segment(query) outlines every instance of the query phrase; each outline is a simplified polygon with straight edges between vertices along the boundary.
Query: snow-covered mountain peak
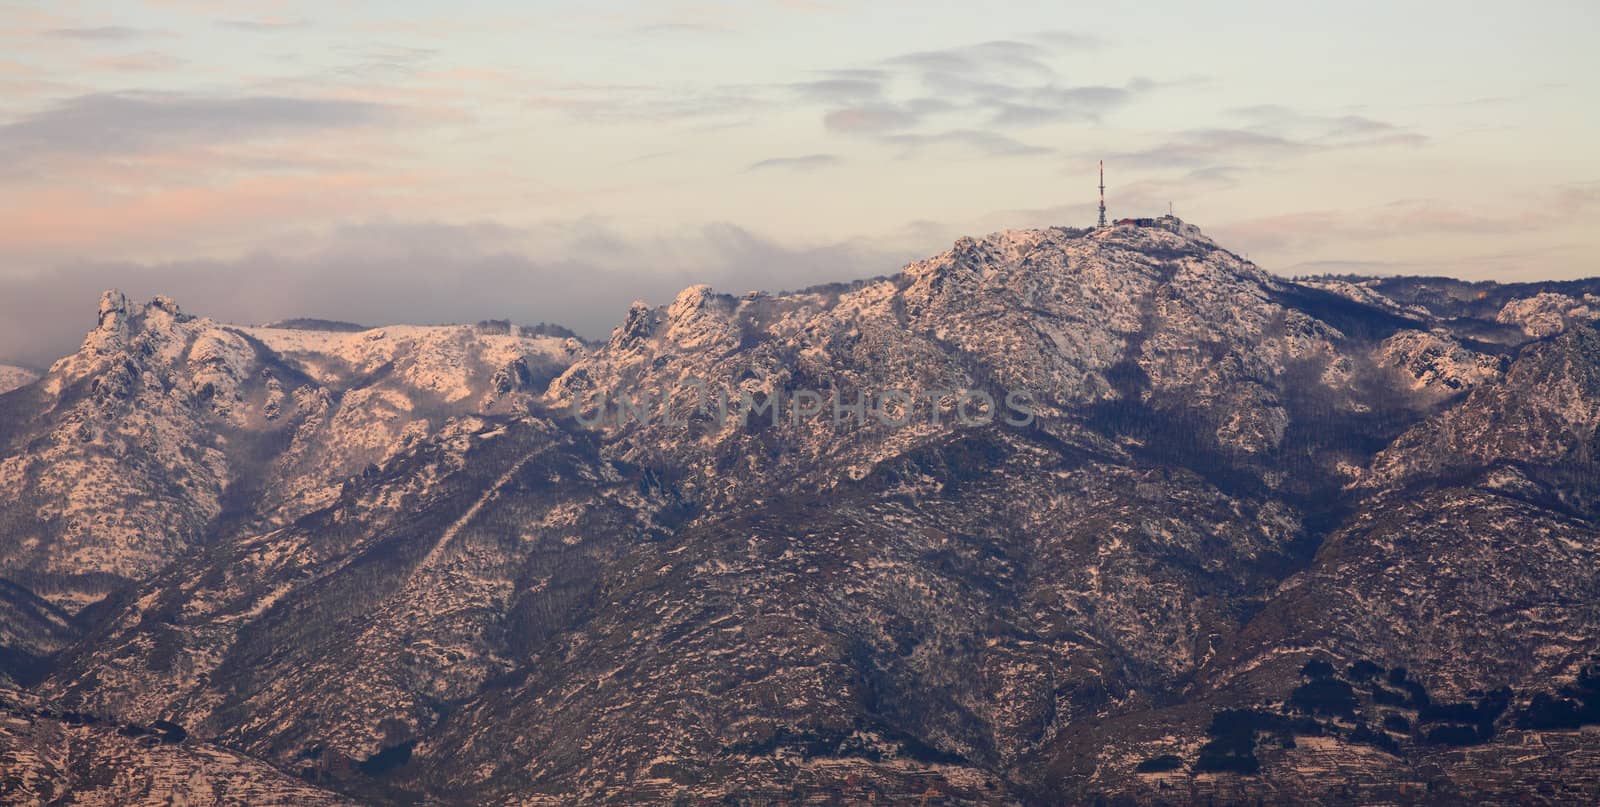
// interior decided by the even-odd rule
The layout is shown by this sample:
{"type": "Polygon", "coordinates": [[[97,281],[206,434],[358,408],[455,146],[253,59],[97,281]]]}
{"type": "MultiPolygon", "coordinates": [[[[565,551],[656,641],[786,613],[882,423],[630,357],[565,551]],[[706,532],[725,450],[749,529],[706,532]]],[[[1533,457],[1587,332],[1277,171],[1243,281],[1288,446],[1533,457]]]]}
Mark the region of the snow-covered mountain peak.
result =
{"type": "Polygon", "coordinates": [[[25,401],[27,416],[5,424],[0,452],[0,522],[13,517],[30,526],[0,536],[0,576],[49,579],[52,603],[71,612],[98,598],[116,580],[135,579],[160,567],[231,515],[229,496],[252,495],[276,519],[291,519],[331,502],[348,478],[440,430],[451,417],[518,412],[518,402],[540,391],[587,349],[572,337],[527,335],[505,326],[395,326],[356,332],[236,326],[186,314],[172,297],[159,296],[142,305],[111,289],[98,300],[97,321],[78,351],[57,361],[25,401]]]}
{"type": "Polygon", "coordinates": [[[127,314],[128,308],[128,299],[121,291],[113,289],[102,293],[98,309],[98,324],[100,328],[115,327],[119,316],[127,314]]]}
{"type": "Polygon", "coordinates": [[[666,312],[667,337],[682,349],[692,349],[711,344],[729,336],[736,328],[730,321],[729,316],[739,303],[731,296],[714,294],[710,286],[702,284],[687,288],[677,296],[666,312]]]}
{"type": "Polygon", "coordinates": [[[55,362],[47,373],[46,390],[53,395],[59,394],[71,383],[89,376],[114,371],[119,366],[126,370],[153,362],[170,365],[181,360],[187,345],[199,334],[215,326],[213,321],[186,316],[175,301],[165,296],[158,296],[145,305],[136,305],[121,291],[113,289],[102,293],[97,308],[97,326],[87,333],[79,351],[55,362]]]}

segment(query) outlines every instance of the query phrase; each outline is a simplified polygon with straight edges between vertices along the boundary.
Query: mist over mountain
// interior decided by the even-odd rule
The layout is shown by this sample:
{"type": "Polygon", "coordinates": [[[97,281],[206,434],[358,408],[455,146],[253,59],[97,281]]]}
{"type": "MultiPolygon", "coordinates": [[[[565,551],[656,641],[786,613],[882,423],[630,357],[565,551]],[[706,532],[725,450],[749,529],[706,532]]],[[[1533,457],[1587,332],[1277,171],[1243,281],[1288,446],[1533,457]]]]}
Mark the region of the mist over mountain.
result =
{"type": "MultiPolygon", "coordinates": [[[[735,290],[795,288],[879,274],[924,250],[855,240],[792,248],[731,224],[712,225],[681,234],[651,238],[624,236],[599,223],[579,222],[521,231],[495,225],[451,225],[417,222],[381,222],[287,242],[282,247],[228,258],[158,262],[77,261],[26,274],[0,274],[0,361],[43,367],[73,349],[94,321],[82,302],[111,287],[141,299],[181,290],[185,306],[229,322],[262,323],[301,317],[360,322],[430,324],[510,318],[520,322],[558,321],[589,338],[605,337],[634,299],[669,300],[682,287],[704,281],[735,290]]],[[[930,247],[940,240],[919,237],[911,240],[930,247]]]]}
{"type": "MultiPolygon", "coordinates": [[[[191,803],[470,804],[917,803],[921,804],[1240,803],[1592,803],[1600,788],[1600,279],[1510,285],[1412,277],[1277,277],[1172,216],[1105,227],[1011,230],[970,238],[890,274],[829,252],[768,265],[792,292],[723,293],[693,284],[662,305],[631,306],[603,341],[513,322],[366,327],[385,306],[281,312],[264,288],[259,315],[220,315],[183,295],[203,274],[173,269],[173,298],[97,291],[72,305],[89,333],[43,374],[0,371],[0,802],[116,804],[180,794],[191,803]]],[[[418,321],[443,322],[525,291],[585,319],[601,293],[511,260],[482,259],[463,272],[372,281],[372,295],[414,295],[418,321]]]]}

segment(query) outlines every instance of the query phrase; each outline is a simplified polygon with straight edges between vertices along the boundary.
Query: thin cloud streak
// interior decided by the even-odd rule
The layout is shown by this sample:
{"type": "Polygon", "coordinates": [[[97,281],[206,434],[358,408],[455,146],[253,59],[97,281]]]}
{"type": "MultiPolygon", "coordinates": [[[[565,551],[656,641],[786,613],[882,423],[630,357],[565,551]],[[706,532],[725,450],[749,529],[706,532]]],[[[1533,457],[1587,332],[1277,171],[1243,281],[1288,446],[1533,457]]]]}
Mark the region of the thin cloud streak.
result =
{"type": "Polygon", "coordinates": [[[819,153],[792,157],[783,157],[763,159],[748,166],[747,171],[756,171],[774,169],[786,169],[802,171],[813,171],[837,165],[842,161],[836,155],[819,153]]]}
{"type": "Polygon", "coordinates": [[[1217,231],[1225,238],[1253,250],[1304,251],[1331,244],[1359,244],[1370,248],[1373,243],[1393,239],[1438,235],[1467,237],[1540,233],[1583,222],[1600,207],[1600,183],[1577,183],[1549,189],[1535,195],[1522,210],[1510,214],[1470,209],[1453,202],[1431,199],[1400,200],[1372,209],[1348,211],[1332,210],[1307,211],[1255,218],[1218,226],[1217,231]]]}
{"type": "Polygon", "coordinates": [[[924,134],[895,134],[886,136],[883,141],[910,150],[916,150],[932,146],[943,146],[952,145],[966,147],[990,156],[1003,157],[1022,157],[1054,154],[1054,149],[1028,144],[997,133],[979,130],[963,129],[924,134]]]}
{"type": "Polygon", "coordinates": [[[217,97],[178,93],[123,92],[84,95],[71,98],[34,115],[0,126],[0,163],[23,166],[36,157],[59,155],[102,158],[146,152],[173,146],[235,142],[289,132],[369,125],[394,120],[398,110],[382,104],[357,100],[268,96],[217,97]]]}
{"type": "Polygon", "coordinates": [[[284,33],[309,28],[311,24],[307,19],[229,19],[216,21],[216,25],[223,28],[252,33],[284,33]]]}
{"type": "Polygon", "coordinates": [[[111,43],[161,37],[167,35],[162,32],[124,26],[98,26],[94,27],[74,27],[50,29],[43,32],[47,36],[55,38],[68,39],[92,42],[104,42],[111,43]]]}

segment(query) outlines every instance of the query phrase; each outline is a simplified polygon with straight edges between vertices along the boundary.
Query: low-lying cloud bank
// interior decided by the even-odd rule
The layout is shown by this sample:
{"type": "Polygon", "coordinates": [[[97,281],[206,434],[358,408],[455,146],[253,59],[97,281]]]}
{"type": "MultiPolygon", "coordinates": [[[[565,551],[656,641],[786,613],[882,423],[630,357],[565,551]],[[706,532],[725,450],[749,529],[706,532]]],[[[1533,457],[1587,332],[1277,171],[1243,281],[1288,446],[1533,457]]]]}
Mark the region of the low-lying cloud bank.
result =
{"type": "Polygon", "coordinates": [[[137,300],[167,293],[189,312],[247,325],[294,317],[314,317],[370,324],[475,322],[487,318],[562,324],[589,338],[603,338],[620,322],[631,300],[665,302],[689,284],[708,283],[723,291],[780,290],[893,273],[906,262],[938,246],[896,248],[857,240],[809,247],[786,246],[731,224],[710,225],[684,234],[649,238],[629,237],[595,221],[551,225],[532,231],[497,226],[390,222],[341,229],[303,246],[287,246],[228,260],[197,260],[147,264],[127,262],[80,262],[20,275],[0,275],[0,361],[42,368],[74,349],[94,323],[99,293],[117,287],[137,300]]]}

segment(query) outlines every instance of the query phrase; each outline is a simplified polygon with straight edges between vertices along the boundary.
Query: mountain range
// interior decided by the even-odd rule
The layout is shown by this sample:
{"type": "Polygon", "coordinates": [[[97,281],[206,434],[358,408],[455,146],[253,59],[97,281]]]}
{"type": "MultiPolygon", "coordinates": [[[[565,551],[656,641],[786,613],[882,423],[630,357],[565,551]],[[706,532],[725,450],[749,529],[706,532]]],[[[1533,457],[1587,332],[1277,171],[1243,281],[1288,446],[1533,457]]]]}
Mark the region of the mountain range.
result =
{"type": "Polygon", "coordinates": [[[1015,230],[969,239],[885,277],[782,293],[729,296],[697,285],[662,307],[635,303],[607,341],[591,343],[553,325],[359,326],[304,319],[247,328],[189,314],[167,296],[141,304],[107,291],[81,348],[41,374],[0,366],[0,802],[241,804],[908,803],[932,804],[1233,803],[1595,803],[1600,788],[1600,279],[1514,284],[1406,277],[1280,278],[1217,244],[1191,224],[1166,218],[1102,228],[1015,230]]]}

